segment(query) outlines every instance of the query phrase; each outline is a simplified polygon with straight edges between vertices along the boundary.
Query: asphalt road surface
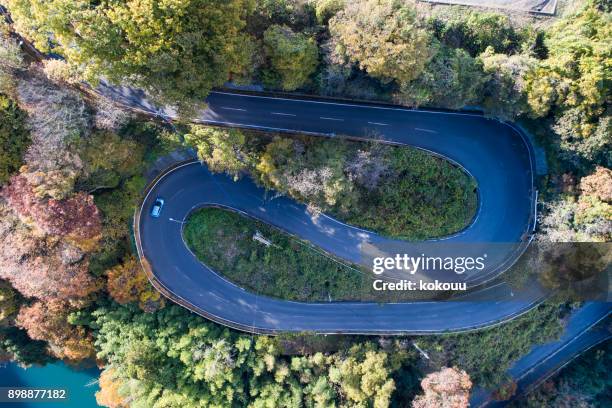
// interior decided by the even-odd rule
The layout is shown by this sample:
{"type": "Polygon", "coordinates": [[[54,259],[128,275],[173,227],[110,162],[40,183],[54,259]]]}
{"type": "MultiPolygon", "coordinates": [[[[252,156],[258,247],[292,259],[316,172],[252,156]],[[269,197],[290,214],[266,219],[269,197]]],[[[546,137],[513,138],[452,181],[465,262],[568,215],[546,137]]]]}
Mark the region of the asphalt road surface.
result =
{"type": "MultiPolygon", "coordinates": [[[[354,302],[302,303],[274,299],[247,292],[225,280],[196,259],[183,242],[181,233],[184,220],[193,209],[207,205],[227,206],[279,227],[347,260],[358,261],[363,258],[363,247],[383,248],[398,242],[338,222],[328,217],[312,217],[303,206],[285,197],[275,198],[246,178],[234,183],[228,176],[211,174],[202,164],[190,163],[168,172],[149,191],[138,220],[141,256],[147,260],[158,284],[192,310],[216,321],[238,329],[260,333],[273,333],[287,331],[308,331],[320,333],[365,333],[369,334],[432,333],[467,330],[484,327],[515,317],[532,307],[542,297],[537,289],[515,301],[507,285],[499,285],[481,290],[456,302],[425,302],[382,304],[354,302]],[[163,197],[166,202],[160,218],[150,217],[150,209],[156,197],[163,197]]],[[[528,239],[534,216],[533,166],[529,142],[515,129],[497,121],[470,114],[418,111],[386,107],[250,96],[214,92],[208,99],[208,109],[200,114],[199,121],[219,125],[320,134],[336,137],[343,135],[418,147],[445,157],[461,166],[477,179],[479,190],[479,203],[477,215],[470,226],[457,234],[426,244],[436,248],[473,247],[492,254],[487,271],[465,275],[467,281],[478,283],[504,270],[518,257],[517,244],[528,239]]]]}
{"type": "MultiPolygon", "coordinates": [[[[226,205],[304,238],[348,260],[355,260],[364,244],[385,239],[369,232],[347,226],[326,217],[312,218],[302,205],[259,189],[247,178],[235,183],[224,175],[214,175],[201,165],[187,164],[168,173],[152,188],[143,204],[139,219],[142,239],[141,254],[150,261],[157,285],[190,309],[215,321],[238,329],[259,333],[306,330],[320,333],[419,334],[469,330],[488,326],[511,319],[532,308],[542,297],[537,290],[516,300],[508,287],[502,284],[480,290],[459,302],[428,302],[377,305],[357,302],[310,304],[275,300],[244,291],[201,264],[185,246],[181,238],[182,223],[193,209],[209,204],[226,205]],[[168,202],[160,219],[154,220],[149,215],[151,201],[162,195],[168,202]]],[[[488,244],[525,242],[530,231],[536,228],[532,181],[533,169],[529,143],[516,131],[503,124],[475,116],[381,108],[368,106],[261,98],[213,92],[209,100],[209,110],[202,113],[200,120],[211,124],[315,133],[335,137],[339,135],[378,139],[427,149],[455,161],[476,178],[479,184],[479,208],[477,216],[468,229],[440,242],[451,244],[457,242],[488,244]]],[[[534,348],[511,367],[508,374],[517,381],[519,395],[525,393],[557,371],[582,352],[610,337],[609,326],[593,331],[592,327],[610,316],[610,302],[589,302],[572,315],[561,339],[534,348]]],[[[160,113],[138,92],[124,88],[102,88],[102,92],[115,100],[146,111],[160,113]]],[[[492,401],[492,391],[478,389],[470,400],[472,406],[504,406],[503,402],[492,401]]],[[[519,254],[506,247],[509,257],[514,260],[519,254]]]]}
{"type": "MultiPolygon", "coordinates": [[[[559,339],[545,344],[534,346],[530,352],[516,361],[507,373],[509,377],[513,378],[517,385],[515,396],[519,396],[527,394],[533,390],[540,384],[558,372],[580,354],[610,338],[612,334],[609,320],[610,310],[610,304],[603,302],[586,302],[583,307],[574,311],[568,320],[563,334],[559,339]]],[[[470,400],[470,407],[502,407],[507,405],[507,401],[496,401],[492,399],[492,392],[477,388],[472,394],[470,400]]]]}

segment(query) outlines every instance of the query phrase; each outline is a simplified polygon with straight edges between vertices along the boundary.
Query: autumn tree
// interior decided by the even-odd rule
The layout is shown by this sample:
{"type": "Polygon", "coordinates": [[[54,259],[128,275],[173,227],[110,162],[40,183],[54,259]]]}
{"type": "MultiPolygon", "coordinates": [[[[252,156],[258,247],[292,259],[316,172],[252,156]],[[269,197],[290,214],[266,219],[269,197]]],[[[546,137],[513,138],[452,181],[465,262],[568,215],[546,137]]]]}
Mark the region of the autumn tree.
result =
{"type": "Polygon", "coordinates": [[[96,401],[98,405],[110,408],[127,408],[129,405],[125,398],[121,396],[120,392],[121,382],[114,378],[114,370],[111,368],[107,368],[100,374],[99,382],[100,390],[96,394],[96,401]]]}
{"type": "Polygon", "coordinates": [[[38,197],[51,197],[55,199],[64,199],[73,192],[75,182],[81,173],[83,164],[77,152],[77,141],[88,134],[90,123],[90,118],[85,104],[81,96],[75,92],[58,86],[50,81],[41,74],[36,72],[30,72],[27,77],[20,81],[17,86],[17,97],[20,107],[28,113],[27,124],[29,128],[32,141],[25,155],[26,166],[21,169],[22,174],[28,179],[38,197]]]}
{"type": "Polygon", "coordinates": [[[33,239],[22,232],[18,232],[9,236],[10,240],[2,243],[3,254],[0,258],[0,277],[9,280],[16,289],[25,296],[43,299],[63,298],[67,299],[84,297],[97,290],[99,286],[95,279],[88,273],[88,260],[83,258],[82,252],[66,244],[33,239]],[[11,248],[12,245],[23,245],[20,249],[11,248]]]}
{"type": "Polygon", "coordinates": [[[49,299],[56,298],[73,299],[85,297],[98,289],[98,284],[88,272],[88,259],[81,250],[63,241],[56,238],[42,236],[20,221],[4,200],[0,198],[0,278],[10,281],[14,288],[27,297],[35,297],[41,299],[49,299]]]}
{"type": "Polygon", "coordinates": [[[563,196],[548,203],[540,223],[541,229],[539,240],[555,242],[605,242],[610,240],[612,236],[612,225],[610,221],[612,216],[611,205],[588,196],[578,198],[563,196]]]}
{"type": "Polygon", "coordinates": [[[413,408],[467,408],[469,405],[469,395],[472,383],[468,374],[464,371],[454,368],[444,368],[439,371],[429,374],[422,380],[421,384],[424,394],[417,397],[412,404],[413,408]]]}
{"type": "Polygon", "coordinates": [[[131,118],[131,113],[112,101],[106,98],[97,98],[95,101],[94,111],[95,109],[95,115],[93,119],[94,125],[97,129],[113,133],[117,133],[122,128],[127,125],[131,118]]]}
{"type": "Polygon", "coordinates": [[[582,178],[579,183],[581,193],[577,196],[569,194],[565,194],[548,203],[545,213],[540,223],[542,232],[539,240],[554,242],[570,242],[574,241],[581,242],[608,242],[612,237],[612,196],[610,189],[612,174],[609,169],[599,166],[593,173],[582,178]]]}
{"type": "Polygon", "coordinates": [[[270,69],[265,80],[273,86],[280,86],[283,90],[290,91],[297,89],[304,85],[310,76],[316,69],[318,62],[318,48],[315,40],[302,33],[296,33],[286,26],[273,25],[264,32],[264,46],[266,55],[269,61],[270,69]]]}
{"type": "Polygon", "coordinates": [[[121,304],[126,304],[132,302],[137,302],[142,310],[149,312],[155,311],[164,305],[164,300],[159,292],[151,286],[138,260],[132,256],[127,259],[121,264],[114,267],[107,271],[107,288],[109,293],[114,300],[121,304]]]}
{"type": "Polygon", "coordinates": [[[349,195],[352,186],[344,171],[343,165],[345,160],[344,154],[348,153],[347,145],[341,143],[327,146],[316,144],[309,149],[301,142],[286,138],[279,138],[267,145],[256,166],[260,181],[266,186],[281,191],[286,191],[291,195],[310,204],[314,208],[320,209],[340,203],[348,206],[353,201],[349,195]]]}
{"type": "Polygon", "coordinates": [[[398,0],[360,0],[348,2],[345,8],[329,21],[329,26],[338,57],[357,64],[371,76],[385,80],[395,80],[402,84],[418,77],[434,54],[435,46],[432,46],[432,37],[421,24],[412,5],[398,0]]]}
{"type": "Polygon", "coordinates": [[[44,200],[37,197],[34,189],[27,178],[22,175],[11,177],[11,182],[2,190],[2,194],[7,200],[12,209],[21,217],[24,222],[30,222],[43,233],[52,235],[62,238],[86,251],[93,250],[100,238],[101,230],[101,222],[98,210],[93,201],[93,197],[82,192],[75,193],[71,197],[59,200],[53,199],[44,200]]]}
{"type": "Polygon", "coordinates": [[[48,341],[51,352],[57,357],[77,361],[94,357],[93,339],[82,326],[75,326],[69,323],[70,305],[62,300],[51,300],[46,302],[36,301],[30,306],[22,306],[16,320],[18,326],[26,330],[31,339],[48,341]]]}
{"type": "Polygon", "coordinates": [[[62,54],[70,65],[89,81],[95,81],[102,76],[115,82],[129,81],[134,85],[145,89],[158,98],[169,103],[188,103],[193,100],[203,100],[212,87],[222,85],[234,69],[236,61],[235,56],[242,45],[240,32],[244,26],[244,17],[252,8],[251,0],[230,0],[142,1],[138,0],[92,3],[85,1],[65,2],[61,0],[46,1],[40,0],[10,0],[6,2],[14,20],[16,29],[33,41],[41,49],[48,49],[51,43],[55,52],[62,54]]]}
{"type": "Polygon", "coordinates": [[[605,202],[612,203],[612,170],[598,165],[595,172],[588,176],[584,177],[580,180],[580,188],[583,194],[594,196],[600,200],[605,202]]]}

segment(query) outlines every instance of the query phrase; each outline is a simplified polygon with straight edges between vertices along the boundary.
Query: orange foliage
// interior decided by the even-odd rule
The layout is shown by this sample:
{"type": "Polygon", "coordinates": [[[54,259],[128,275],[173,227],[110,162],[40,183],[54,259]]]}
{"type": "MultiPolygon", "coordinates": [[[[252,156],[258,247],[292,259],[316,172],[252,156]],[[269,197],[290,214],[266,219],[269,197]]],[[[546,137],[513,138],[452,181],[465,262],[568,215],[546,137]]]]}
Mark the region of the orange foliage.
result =
{"type": "Polygon", "coordinates": [[[121,383],[114,378],[114,372],[110,367],[109,369],[104,370],[100,376],[99,381],[100,390],[96,394],[96,400],[98,405],[110,408],[127,408],[127,404],[124,398],[119,394],[119,390],[121,383]]]}
{"type": "Polygon", "coordinates": [[[68,315],[72,311],[69,303],[58,299],[45,302],[37,301],[30,306],[22,306],[16,320],[16,324],[26,330],[31,339],[49,341],[50,352],[59,358],[77,361],[94,357],[95,353],[92,336],[83,327],[71,325],[68,321],[68,315]]]}
{"type": "Polygon", "coordinates": [[[598,166],[595,172],[588,176],[582,178],[580,182],[580,188],[585,195],[592,195],[598,198],[602,201],[608,202],[612,202],[612,170],[608,169],[604,167],[598,166]]]}
{"type": "Polygon", "coordinates": [[[109,293],[114,300],[121,304],[133,302],[138,302],[141,309],[148,312],[152,312],[164,306],[164,301],[159,292],[156,291],[149,282],[142,268],[137,259],[133,257],[129,257],[124,263],[113,268],[107,271],[107,288],[109,293]]]}
{"type": "Polygon", "coordinates": [[[85,297],[99,288],[99,282],[88,273],[88,260],[84,253],[79,249],[53,237],[36,236],[36,232],[21,223],[14,213],[4,202],[0,199],[0,277],[10,281],[14,288],[27,297],[34,297],[45,300],[54,298],[73,299],[85,297]]]}

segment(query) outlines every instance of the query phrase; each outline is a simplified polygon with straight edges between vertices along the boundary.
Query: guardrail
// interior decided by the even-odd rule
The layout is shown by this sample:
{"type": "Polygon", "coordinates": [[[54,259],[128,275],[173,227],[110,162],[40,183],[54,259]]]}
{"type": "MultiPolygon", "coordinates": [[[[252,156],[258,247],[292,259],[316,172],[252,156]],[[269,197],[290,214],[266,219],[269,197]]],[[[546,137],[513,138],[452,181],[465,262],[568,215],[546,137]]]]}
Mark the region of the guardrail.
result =
{"type": "Polygon", "coordinates": [[[146,258],[143,251],[140,235],[140,219],[147,196],[156,185],[165,175],[173,170],[186,164],[193,163],[193,159],[178,162],[171,165],[159,173],[147,186],[143,192],[143,203],[136,208],[133,219],[133,227],[134,235],[138,256],[142,267],[151,284],[168,299],[192,312],[215,322],[240,331],[259,334],[276,334],[274,331],[245,325],[230,321],[195,307],[188,301],[177,295],[167,287],[164,283],[157,279],[150,264],[146,258]]]}
{"type": "MultiPolygon", "coordinates": [[[[161,179],[169,173],[182,166],[197,162],[197,160],[190,159],[174,163],[162,171],[148,184],[143,193],[143,203],[135,210],[133,221],[133,227],[138,255],[144,271],[152,285],[167,298],[192,312],[215,322],[234,329],[250,333],[268,335],[277,335],[286,331],[274,329],[258,327],[253,324],[249,325],[231,321],[199,308],[180,296],[176,294],[161,281],[156,276],[144,253],[140,236],[140,223],[147,197],[161,179]]],[[[399,330],[374,333],[370,332],[346,330],[323,332],[313,332],[317,334],[328,334],[381,335],[424,335],[454,333],[461,333],[475,331],[496,326],[519,317],[538,305],[544,300],[545,296],[540,296],[519,310],[501,318],[452,330],[432,330],[410,331],[399,330]]]]}
{"type": "MultiPolygon", "coordinates": [[[[155,288],[172,301],[196,313],[214,321],[239,330],[263,334],[275,334],[274,330],[262,329],[231,322],[202,310],[194,308],[189,302],[174,293],[157,279],[142,250],[139,221],[142,210],[142,205],[134,212],[133,229],[138,254],[145,273],[155,288]]],[[[501,122],[511,127],[520,135],[527,147],[531,165],[532,185],[531,195],[534,205],[534,211],[530,213],[529,232],[534,233],[536,227],[537,199],[537,192],[534,188],[533,177],[535,173],[533,147],[522,131],[511,123],[501,122]]],[[[131,111],[168,122],[173,118],[145,106],[134,106],[134,101],[129,104],[114,98],[113,102],[131,111]]],[[[507,266],[504,264],[500,274],[511,267],[527,248],[533,239],[533,233],[527,235],[520,245],[514,256],[510,256],[507,266]]],[[[161,172],[144,190],[145,198],[158,181],[167,173],[186,162],[178,162],[161,172]]],[[[41,62],[46,57],[26,40],[18,34],[13,32],[16,37],[20,38],[34,58],[41,62]]],[[[283,97],[287,97],[295,99],[324,100],[339,100],[339,98],[333,98],[308,95],[295,95],[283,93],[283,97]]],[[[87,84],[83,83],[78,86],[80,90],[97,97],[104,96],[87,84]]],[[[349,100],[342,100],[354,104],[391,106],[392,103],[349,100]]],[[[491,326],[515,317],[516,315],[495,323],[466,328],[460,331],[469,331],[491,326]]],[[[238,94],[276,95],[273,93],[236,91],[231,92],[238,94]]],[[[407,110],[440,112],[449,111],[441,109],[413,109],[402,107],[397,107],[407,110]]],[[[0,5],[0,13],[10,21],[10,14],[0,5]]],[[[472,111],[464,113],[482,117],[482,114],[472,111]]],[[[321,134],[321,136],[336,136],[331,134],[321,134]]],[[[295,130],[293,133],[304,133],[295,130]]],[[[346,138],[358,140],[360,138],[346,138]]],[[[354,333],[358,334],[369,334],[367,333],[354,333]]],[[[292,132],[288,129],[287,134],[292,132]]]]}

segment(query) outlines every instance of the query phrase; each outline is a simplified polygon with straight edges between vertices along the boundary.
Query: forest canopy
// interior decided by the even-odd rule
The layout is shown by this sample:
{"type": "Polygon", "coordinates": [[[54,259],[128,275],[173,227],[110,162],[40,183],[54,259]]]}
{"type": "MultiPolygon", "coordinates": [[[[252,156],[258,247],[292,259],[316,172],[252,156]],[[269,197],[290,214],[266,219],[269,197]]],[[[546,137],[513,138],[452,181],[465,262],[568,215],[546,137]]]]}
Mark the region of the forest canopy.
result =
{"type": "MultiPolygon", "coordinates": [[[[399,104],[409,107],[482,109],[489,117],[517,122],[545,152],[549,173],[539,179],[541,217],[536,237],[541,241],[612,241],[612,150],[610,102],[612,16],[609,0],[584,0],[562,9],[564,13],[549,19],[520,18],[490,10],[430,5],[412,0],[4,0],[14,24],[0,23],[0,359],[31,365],[62,359],[75,364],[93,359],[103,367],[98,403],[111,407],[137,406],[158,407],[241,406],[436,407],[435,402],[453,400],[464,408],[472,387],[494,387],[507,382],[507,369],[535,345],[556,338],[575,304],[548,302],[515,320],[477,333],[419,337],[382,337],[287,335],[276,338],[245,335],[206,320],[168,302],[149,283],[133,247],[131,220],[156,160],[192,147],[212,171],[225,172],[235,178],[250,176],[264,186],[345,221],[397,237],[417,240],[446,234],[463,228],[474,213],[474,181],[448,163],[415,151],[382,145],[257,133],[176,123],[159,123],[83,92],[83,79],[94,85],[101,79],[142,88],[159,102],[190,112],[201,105],[211,90],[229,83],[266,91],[302,93],[399,104]],[[21,42],[19,35],[33,42],[46,59],[38,62],[21,42]],[[422,358],[415,345],[424,350],[430,359],[422,358]]],[[[606,359],[597,355],[590,365],[580,362],[571,378],[553,384],[559,395],[536,394],[527,402],[536,407],[571,400],[571,388],[584,388],[578,400],[587,404],[600,399],[605,383],[584,380],[606,370],[606,359]]]]}
{"type": "Polygon", "coordinates": [[[138,0],[94,2],[83,0],[66,2],[62,0],[7,0],[7,5],[15,22],[17,30],[28,37],[41,49],[62,55],[76,74],[94,83],[102,77],[117,82],[127,81],[131,84],[145,89],[160,100],[172,104],[187,104],[205,98],[212,87],[221,85],[229,79],[230,73],[239,72],[245,64],[241,51],[246,14],[254,7],[252,0],[228,0],[142,1],[138,0]]]}

